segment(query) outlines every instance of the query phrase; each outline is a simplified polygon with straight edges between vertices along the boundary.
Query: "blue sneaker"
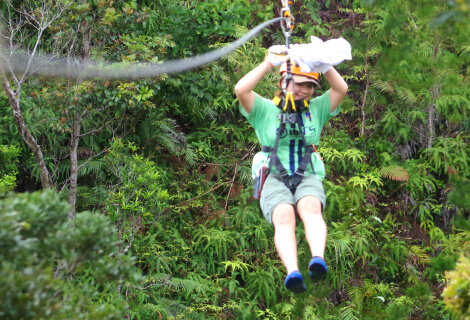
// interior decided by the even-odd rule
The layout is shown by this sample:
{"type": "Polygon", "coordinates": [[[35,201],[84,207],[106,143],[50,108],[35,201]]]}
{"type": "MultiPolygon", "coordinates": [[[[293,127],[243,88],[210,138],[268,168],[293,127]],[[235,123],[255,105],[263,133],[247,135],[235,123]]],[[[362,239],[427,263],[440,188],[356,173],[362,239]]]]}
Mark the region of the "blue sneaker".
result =
{"type": "Polygon", "coordinates": [[[312,281],[317,282],[324,279],[326,277],[327,271],[327,267],[325,261],[320,257],[316,256],[311,259],[311,260],[308,267],[309,271],[309,275],[312,280],[312,281]]]}
{"type": "Polygon", "coordinates": [[[305,291],[306,291],[306,287],[303,281],[303,278],[300,272],[298,270],[290,273],[286,276],[285,282],[284,284],[286,288],[296,294],[299,294],[305,291]]]}

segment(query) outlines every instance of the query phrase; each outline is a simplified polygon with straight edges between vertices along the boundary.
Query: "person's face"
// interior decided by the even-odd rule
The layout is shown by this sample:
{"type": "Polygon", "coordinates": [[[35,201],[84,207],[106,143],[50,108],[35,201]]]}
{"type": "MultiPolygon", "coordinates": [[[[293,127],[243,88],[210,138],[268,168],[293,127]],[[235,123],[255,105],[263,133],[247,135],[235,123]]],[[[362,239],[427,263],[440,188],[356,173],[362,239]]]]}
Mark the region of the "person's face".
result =
{"type": "MultiPolygon", "coordinates": [[[[314,92],[314,83],[310,82],[305,82],[301,83],[295,83],[293,95],[294,100],[301,99],[306,100],[310,100],[314,92]]],[[[290,83],[287,89],[289,92],[292,86],[290,83]]]]}

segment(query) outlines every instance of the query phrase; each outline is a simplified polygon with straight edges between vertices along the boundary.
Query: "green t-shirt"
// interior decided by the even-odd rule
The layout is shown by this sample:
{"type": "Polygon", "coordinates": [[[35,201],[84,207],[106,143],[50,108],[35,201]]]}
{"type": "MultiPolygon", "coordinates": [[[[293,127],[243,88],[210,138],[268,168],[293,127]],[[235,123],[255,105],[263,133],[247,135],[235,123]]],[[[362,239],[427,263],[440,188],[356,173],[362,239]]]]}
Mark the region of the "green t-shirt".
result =
{"type": "MultiPolygon", "coordinates": [[[[264,98],[255,93],[255,99],[253,108],[250,114],[247,114],[245,110],[240,106],[240,110],[254,128],[261,145],[273,147],[275,143],[280,121],[278,115],[283,111],[275,105],[273,101],[264,98]]],[[[320,135],[324,124],[331,118],[339,113],[340,106],[332,113],[330,111],[330,99],[329,90],[323,95],[310,100],[308,110],[303,112],[300,120],[303,125],[305,138],[307,145],[313,144],[317,146],[320,140],[320,135]]],[[[289,175],[293,174],[300,163],[305,152],[305,146],[303,146],[302,136],[298,130],[298,126],[294,126],[288,123],[285,130],[281,135],[278,150],[278,156],[284,168],[288,171],[289,175]]],[[[325,170],[323,162],[317,153],[312,153],[312,162],[317,176],[321,181],[325,176],[325,170]]],[[[265,152],[258,152],[253,159],[252,174],[255,175],[259,166],[264,165],[269,154],[265,152]]],[[[306,174],[313,174],[310,164],[307,169],[306,174]]],[[[275,172],[275,166],[270,169],[275,172]]]]}

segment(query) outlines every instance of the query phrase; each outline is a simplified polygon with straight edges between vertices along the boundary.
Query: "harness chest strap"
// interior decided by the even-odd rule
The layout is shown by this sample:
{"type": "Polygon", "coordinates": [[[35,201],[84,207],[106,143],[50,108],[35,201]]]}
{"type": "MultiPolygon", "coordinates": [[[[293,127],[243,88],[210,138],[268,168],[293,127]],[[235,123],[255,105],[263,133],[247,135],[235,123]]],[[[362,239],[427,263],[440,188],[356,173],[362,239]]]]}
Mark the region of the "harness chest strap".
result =
{"type": "Polygon", "coordinates": [[[279,115],[281,122],[278,130],[274,147],[262,146],[262,151],[265,152],[270,153],[270,163],[267,172],[269,174],[273,165],[281,176],[281,178],[287,187],[293,192],[301,182],[309,165],[310,164],[315,175],[315,172],[311,157],[312,153],[317,150],[314,145],[307,145],[300,121],[299,122],[300,112],[308,108],[308,103],[304,100],[295,100],[293,104],[291,101],[283,101],[284,99],[277,97],[272,100],[279,108],[283,108],[284,113],[279,115]],[[303,144],[305,146],[305,152],[299,165],[291,178],[288,174],[287,171],[282,164],[277,154],[277,152],[281,134],[285,129],[287,123],[291,123],[294,127],[297,123],[302,138],[303,144]],[[285,103],[284,107],[281,106],[285,103]]]}
{"type": "Polygon", "coordinates": [[[277,96],[272,99],[272,101],[277,107],[281,109],[285,112],[289,112],[288,111],[289,102],[292,106],[292,111],[295,112],[301,112],[305,110],[308,110],[308,102],[305,100],[293,100],[292,96],[290,97],[291,99],[282,98],[277,96]]]}
{"type": "Polygon", "coordinates": [[[312,170],[314,171],[313,165],[312,163],[311,156],[314,151],[312,144],[306,147],[306,151],[299,165],[294,173],[292,177],[288,175],[287,171],[282,164],[276,152],[275,153],[273,148],[266,146],[262,146],[262,151],[265,152],[271,153],[270,158],[270,165],[268,170],[268,174],[271,170],[272,164],[276,169],[276,171],[280,174],[283,181],[289,189],[295,191],[295,189],[300,183],[305,175],[305,171],[306,171],[310,163],[312,166],[312,170]]]}

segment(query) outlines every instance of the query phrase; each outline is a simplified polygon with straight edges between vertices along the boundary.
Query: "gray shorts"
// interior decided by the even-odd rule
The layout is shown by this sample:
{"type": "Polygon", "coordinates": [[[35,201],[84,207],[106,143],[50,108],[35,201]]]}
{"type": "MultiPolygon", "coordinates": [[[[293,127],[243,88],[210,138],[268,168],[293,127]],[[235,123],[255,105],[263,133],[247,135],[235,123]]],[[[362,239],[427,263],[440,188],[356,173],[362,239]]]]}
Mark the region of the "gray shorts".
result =
{"type": "Polygon", "coordinates": [[[314,196],[320,200],[322,206],[322,210],[325,208],[326,202],[325,194],[322,183],[317,177],[317,176],[313,174],[305,176],[297,188],[295,194],[293,195],[281,179],[279,174],[275,173],[270,173],[265,182],[260,199],[260,206],[264,216],[268,222],[272,224],[272,214],[275,207],[279,204],[291,204],[295,206],[300,199],[306,196],[314,196]]]}

